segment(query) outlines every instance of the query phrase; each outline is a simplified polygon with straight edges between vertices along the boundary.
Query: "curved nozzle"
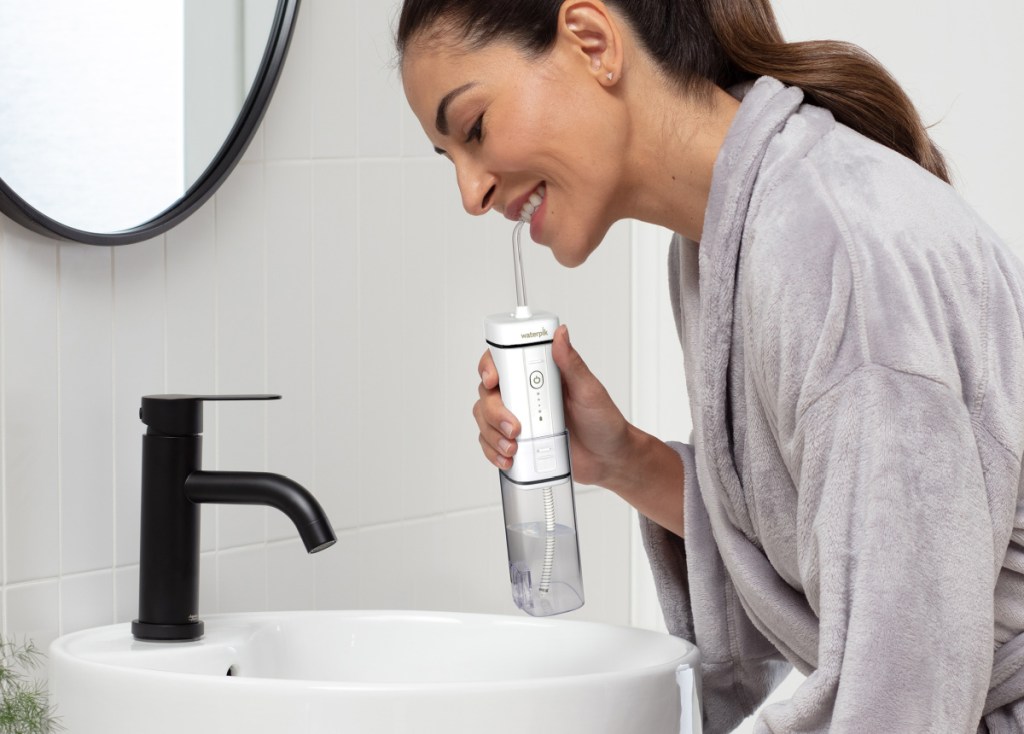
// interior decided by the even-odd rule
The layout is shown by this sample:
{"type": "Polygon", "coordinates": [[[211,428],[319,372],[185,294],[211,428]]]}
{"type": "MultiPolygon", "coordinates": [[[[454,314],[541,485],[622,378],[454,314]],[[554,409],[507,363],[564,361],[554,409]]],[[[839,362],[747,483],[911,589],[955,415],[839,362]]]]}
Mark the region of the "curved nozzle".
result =
{"type": "Polygon", "coordinates": [[[329,521],[318,502],[308,490],[287,477],[273,473],[224,471],[194,471],[188,476],[184,487],[186,498],[196,503],[239,504],[262,505],[273,507],[283,512],[292,520],[308,552],[314,553],[331,546],[337,541],[329,521]]]}
{"type": "Polygon", "coordinates": [[[513,248],[514,270],[517,301],[516,318],[529,318],[530,312],[527,303],[525,280],[522,263],[521,238],[521,231],[524,225],[527,220],[523,219],[516,223],[513,234],[513,248]]]}

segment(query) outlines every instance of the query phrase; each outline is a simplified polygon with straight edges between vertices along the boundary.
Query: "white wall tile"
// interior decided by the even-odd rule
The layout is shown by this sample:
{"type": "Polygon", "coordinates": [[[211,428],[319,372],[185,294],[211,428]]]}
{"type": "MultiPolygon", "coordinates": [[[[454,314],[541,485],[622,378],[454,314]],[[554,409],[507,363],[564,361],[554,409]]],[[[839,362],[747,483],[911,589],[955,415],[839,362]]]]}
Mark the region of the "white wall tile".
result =
{"type": "Polygon", "coordinates": [[[358,69],[358,45],[357,2],[350,0],[305,0],[303,10],[310,18],[312,55],[314,61],[311,72],[312,94],[312,153],[315,158],[350,158],[355,156],[357,148],[357,106],[354,77],[358,69]]]}
{"type": "Polygon", "coordinates": [[[113,571],[109,569],[101,572],[76,575],[62,578],[60,582],[61,614],[61,634],[66,634],[92,627],[113,624],[115,616],[113,582],[113,571]]]}
{"type": "Polygon", "coordinates": [[[404,342],[405,329],[422,314],[406,312],[400,292],[403,274],[402,241],[403,232],[398,211],[402,166],[397,160],[359,162],[359,305],[360,323],[359,344],[355,352],[359,363],[360,403],[357,418],[359,426],[359,451],[360,525],[370,525],[408,517],[405,495],[419,488],[409,486],[406,480],[405,442],[435,428],[436,417],[411,414],[403,403],[403,382],[407,380],[421,385],[416,369],[416,356],[409,353],[404,342]]]}
{"type": "Polygon", "coordinates": [[[308,159],[311,155],[312,74],[311,31],[313,19],[309,7],[300,2],[296,25],[285,63],[272,99],[263,121],[264,145],[265,160],[295,159],[308,159]]]}
{"type": "MultiPolygon", "coordinates": [[[[408,159],[416,158],[421,159],[434,159],[437,155],[421,124],[407,103],[399,106],[400,132],[402,143],[402,156],[408,159]]],[[[399,84],[401,85],[401,69],[397,70],[399,84]]]]}
{"type": "MultiPolygon", "coordinates": [[[[442,217],[438,230],[427,226],[417,237],[443,238],[447,252],[447,264],[445,318],[447,342],[445,375],[447,462],[446,472],[447,510],[452,511],[491,506],[500,501],[498,470],[484,458],[478,442],[479,432],[471,409],[478,398],[479,362],[487,347],[484,330],[485,317],[492,314],[511,311],[516,304],[511,252],[512,223],[500,220],[497,215],[470,218],[463,209],[457,190],[453,169],[449,163],[437,183],[443,192],[442,217]]],[[[438,247],[436,240],[429,247],[438,247]]]]}
{"type": "Polygon", "coordinates": [[[501,511],[495,508],[364,528],[340,534],[337,545],[317,555],[316,580],[317,608],[430,609],[501,613],[518,613],[511,599],[508,581],[506,548],[501,511]]]}
{"type": "MultiPolygon", "coordinates": [[[[223,505],[221,506],[207,506],[204,510],[203,523],[217,527],[217,549],[224,549],[240,547],[263,541],[266,537],[268,511],[265,507],[253,505],[223,505]]],[[[250,469],[239,469],[243,471],[250,471],[250,469]]]]}
{"type": "Polygon", "coordinates": [[[471,550],[463,545],[460,538],[452,531],[456,528],[448,517],[433,517],[426,520],[411,522],[404,531],[407,556],[404,564],[411,579],[411,591],[413,606],[418,609],[433,610],[462,610],[462,589],[466,575],[462,567],[468,557],[476,552],[475,548],[471,550]]]}
{"type": "Polygon", "coordinates": [[[139,565],[114,568],[114,585],[115,623],[130,622],[138,617],[139,603],[139,565]]]}
{"type": "Polygon", "coordinates": [[[447,573],[454,569],[459,579],[460,593],[460,611],[502,614],[521,614],[512,600],[509,578],[508,561],[503,515],[500,505],[454,514],[448,517],[441,539],[450,564],[447,573]]]}
{"type": "MultiPolygon", "coordinates": [[[[403,158],[433,158],[437,155],[423,128],[408,104],[399,104],[399,123],[403,158]]],[[[396,66],[395,73],[401,90],[401,68],[398,62],[397,52],[391,50],[394,55],[393,62],[396,66]]],[[[396,7],[394,16],[393,29],[397,32],[398,20],[398,8],[396,7]]],[[[404,101],[404,91],[401,97],[404,101]]]]}
{"type": "Polygon", "coordinates": [[[567,616],[574,618],[625,625],[630,623],[631,598],[630,569],[630,536],[633,519],[629,506],[614,494],[601,488],[576,492],[577,527],[583,577],[585,602],[583,607],[567,616]]]}
{"type": "MultiPolygon", "coordinates": [[[[634,222],[633,273],[632,379],[633,387],[631,419],[637,427],[665,440],[688,440],[692,426],[684,381],[682,353],[669,303],[667,256],[671,232],[649,225],[634,222]]],[[[645,628],[665,632],[664,617],[657,600],[653,576],[640,536],[638,525],[634,523],[632,530],[632,598],[631,624],[645,628]]]]}
{"type": "Polygon", "coordinates": [[[267,607],[267,559],[266,546],[260,546],[224,551],[218,555],[218,612],[265,611],[267,607]]]}
{"type": "Polygon", "coordinates": [[[199,613],[201,618],[206,615],[220,612],[219,554],[210,552],[200,554],[199,585],[199,613]]]}
{"type": "Polygon", "coordinates": [[[443,215],[445,170],[440,160],[405,161],[403,165],[402,188],[403,235],[400,240],[402,260],[396,296],[406,317],[402,322],[403,371],[407,372],[406,378],[398,382],[400,405],[395,435],[400,438],[401,457],[404,468],[404,510],[410,518],[441,513],[445,508],[445,480],[446,456],[450,447],[446,426],[448,400],[445,377],[448,371],[448,324],[445,319],[449,264],[446,244],[437,225],[443,215]],[[424,487],[437,487],[440,491],[424,491],[424,487]]]}
{"type": "MultiPolygon", "coordinates": [[[[268,163],[266,168],[267,256],[268,273],[272,274],[267,283],[267,384],[270,391],[283,395],[283,400],[268,405],[268,439],[267,466],[271,471],[282,474],[312,490],[313,466],[313,319],[311,213],[311,168],[308,164],[268,163]]],[[[285,539],[295,537],[295,527],[280,511],[268,514],[268,538],[285,539]]]]}
{"type": "Polygon", "coordinates": [[[17,585],[7,589],[5,597],[6,617],[4,621],[4,638],[19,641],[31,640],[38,650],[45,652],[50,643],[59,635],[60,591],[58,582],[54,580],[17,585]]]}
{"type": "MultiPolygon", "coordinates": [[[[241,163],[216,195],[217,276],[217,388],[222,393],[253,393],[265,391],[266,270],[265,265],[264,174],[262,164],[241,163]]],[[[223,435],[218,450],[225,451],[223,435]]]]}
{"type": "Polygon", "coordinates": [[[142,437],[146,428],[138,419],[142,396],[163,393],[165,389],[165,292],[164,241],[163,237],[114,250],[114,359],[115,483],[115,557],[118,564],[138,563],[139,557],[139,529],[141,501],[141,463],[142,437]]]}
{"type": "Polygon", "coordinates": [[[66,574],[111,567],[113,562],[114,476],[113,440],[115,427],[113,412],[113,253],[110,249],[66,243],[59,248],[60,280],[60,385],[61,557],[61,571],[66,574]]]}
{"type": "Polygon", "coordinates": [[[357,221],[357,172],[355,162],[324,161],[313,165],[313,213],[314,375],[314,486],[310,488],[323,506],[335,528],[352,528],[359,523],[360,467],[358,412],[359,408],[360,378],[357,350],[360,332],[357,221]]]}
{"type": "Polygon", "coordinates": [[[359,607],[373,609],[409,609],[414,607],[414,588],[415,580],[411,562],[412,554],[419,552],[419,548],[411,546],[407,524],[398,523],[379,527],[368,528],[357,534],[359,566],[357,580],[359,591],[359,607]]]}
{"type": "Polygon", "coordinates": [[[382,2],[358,2],[358,49],[359,53],[355,97],[358,113],[358,137],[359,155],[363,157],[398,157],[402,150],[400,106],[404,104],[404,96],[394,63],[395,59],[392,30],[400,4],[395,0],[386,0],[382,2]]]}
{"type": "MultiPolygon", "coordinates": [[[[241,163],[216,195],[217,266],[217,392],[223,394],[266,393],[266,297],[264,173],[262,164],[241,163]]],[[[230,402],[211,406],[215,412],[217,429],[211,446],[209,434],[205,439],[208,457],[220,470],[260,471],[266,469],[266,407],[264,403],[230,402]]],[[[266,536],[266,512],[262,508],[242,507],[219,507],[216,514],[219,547],[232,547],[263,541],[266,536]]]]}
{"type": "Polygon", "coordinates": [[[59,566],[58,445],[58,319],[57,246],[19,228],[11,227],[3,245],[3,264],[0,294],[2,301],[4,348],[4,417],[1,433],[4,444],[4,485],[6,514],[4,533],[7,584],[58,575],[59,566]]]}
{"type": "MultiPolygon", "coordinates": [[[[314,559],[317,554],[308,554],[300,541],[286,541],[268,544],[266,553],[267,571],[267,593],[269,610],[303,610],[314,609],[316,605],[316,568],[314,559]]],[[[319,553],[331,552],[329,548],[319,553]]]]}
{"type": "Polygon", "coordinates": [[[315,609],[352,609],[360,607],[358,577],[360,570],[358,547],[359,531],[338,532],[336,544],[314,555],[315,590],[316,598],[315,609]]]}
{"type": "MultiPolygon", "coordinates": [[[[216,212],[215,202],[211,200],[188,219],[166,235],[167,300],[167,385],[170,392],[198,394],[216,393],[217,325],[217,287],[216,212]]],[[[205,428],[208,432],[211,427],[208,420],[205,428]]]]}

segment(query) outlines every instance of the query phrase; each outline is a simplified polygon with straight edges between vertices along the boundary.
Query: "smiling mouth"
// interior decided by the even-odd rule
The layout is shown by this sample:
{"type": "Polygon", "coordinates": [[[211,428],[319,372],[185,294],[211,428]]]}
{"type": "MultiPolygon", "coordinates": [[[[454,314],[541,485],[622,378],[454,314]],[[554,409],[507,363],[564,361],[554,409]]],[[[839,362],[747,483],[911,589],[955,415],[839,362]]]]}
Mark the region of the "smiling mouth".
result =
{"type": "Polygon", "coordinates": [[[518,216],[518,221],[530,222],[534,214],[543,202],[546,192],[546,184],[541,183],[535,191],[530,196],[524,204],[518,216]]]}

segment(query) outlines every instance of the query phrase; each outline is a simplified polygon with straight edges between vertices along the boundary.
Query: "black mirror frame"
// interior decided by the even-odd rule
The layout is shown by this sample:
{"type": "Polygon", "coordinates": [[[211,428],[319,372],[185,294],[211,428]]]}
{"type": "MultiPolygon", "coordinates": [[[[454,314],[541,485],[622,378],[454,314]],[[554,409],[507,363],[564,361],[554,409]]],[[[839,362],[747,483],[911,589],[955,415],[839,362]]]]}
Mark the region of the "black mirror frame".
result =
{"type": "Polygon", "coordinates": [[[24,227],[56,239],[101,246],[115,246],[135,243],[156,237],[180,223],[193,213],[211,197],[239,162],[263,118],[280,75],[293,34],[300,0],[279,0],[267,46],[252,86],[237,118],[223,145],[200,177],[179,200],[149,221],[130,229],[109,233],[91,232],[70,227],[49,217],[26,202],[0,178],[0,212],[24,227]]]}

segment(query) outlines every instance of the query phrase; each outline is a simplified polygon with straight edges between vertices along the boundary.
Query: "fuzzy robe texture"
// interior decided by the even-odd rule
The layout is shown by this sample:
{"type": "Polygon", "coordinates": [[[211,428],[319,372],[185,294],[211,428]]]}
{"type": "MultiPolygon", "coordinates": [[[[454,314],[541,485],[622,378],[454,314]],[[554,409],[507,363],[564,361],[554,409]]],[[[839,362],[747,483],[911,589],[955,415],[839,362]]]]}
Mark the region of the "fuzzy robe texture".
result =
{"type": "Polygon", "coordinates": [[[835,122],[829,111],[803,103],[803,92],[764,77],[749,88],[716,163],[701,244],[675,237],[670,254],[671,287],[694,423],[692,445],[675,443],[685,467],[684,541],[645,519],[641,526],[669,630],[701,647],[705,732],[729,732],[756,708],[793,665],[808,677],[791,700],[767,707],[756,722],[756,732],[993,732],[1024,732],[1024,499],[1020,472],[1024,438],[1024,267],[951,188],[907,159],[835,122]]]}

